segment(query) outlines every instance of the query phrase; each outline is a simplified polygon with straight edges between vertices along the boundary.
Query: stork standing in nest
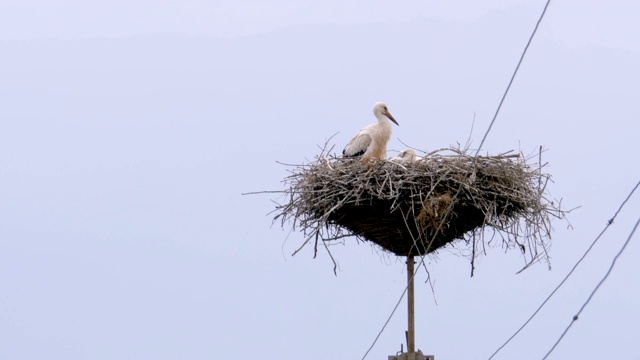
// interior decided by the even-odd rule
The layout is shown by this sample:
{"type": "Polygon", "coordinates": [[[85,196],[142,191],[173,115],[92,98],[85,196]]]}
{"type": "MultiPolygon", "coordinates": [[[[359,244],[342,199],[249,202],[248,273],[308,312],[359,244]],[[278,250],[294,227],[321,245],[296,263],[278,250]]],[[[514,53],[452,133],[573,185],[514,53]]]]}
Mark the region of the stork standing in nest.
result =
{"type": "Polygon", "coordinates": [[[377,123],[371,124],[362,129],[352,138],[343,151],[344,157],[357,157],[362,156],[363,159],[374,159],[381,160],[386,158],[386,147],[392,132],[392,128],[389,119],[399,126],[398,122],[395,120],[384,103],[378,102],[373,106],[373,112],[378,121],[377,123]]]}

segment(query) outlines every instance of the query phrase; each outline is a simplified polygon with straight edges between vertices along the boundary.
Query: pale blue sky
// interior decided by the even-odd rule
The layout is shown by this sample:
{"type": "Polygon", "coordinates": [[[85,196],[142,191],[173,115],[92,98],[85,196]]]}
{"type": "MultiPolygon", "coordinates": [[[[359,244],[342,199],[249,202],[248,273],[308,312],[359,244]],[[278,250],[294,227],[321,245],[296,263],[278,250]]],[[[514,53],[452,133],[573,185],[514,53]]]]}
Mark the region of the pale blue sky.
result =
{"type": "MultiPolygon", "coordinates": [[[[312,248],[290,257],[304,239],[301,233],[284,231],[270,222],[276,196],[240,196],[244,192],[281,189],[287,168],[275,162],[300,163],[312,158],[330,135],[339,150],[356,131],[373,120],[371,105],[384,100],[399,123],[389,144],[391,154],[408,144],[427,151],[466,141],[475,112],[474,144],[480,141],[544,3],[540,1],[303,1],[0,1],[0,359],[203,359],[245,356],[266,358],[359,359],[367,350],[405,286],[404,263],[356,241],[331,248],[341,267],[336,278],[326,253],[312,260],[312,248]]],[[[477,260],[476,276],[469,278],[469,260],[455,251],[443,251],[427,262],[436,287],[433,295],[422,271],[417,282],[417,346],[440,359],[485,359],[519,327],[576,262],[640,177],[638,139],[640,60],[638,5],[630,1],[557,1],[551,5],[483,150],[490,153],[519,150],[529,154],[542,145],[554,182],[548,190],[568,208],[582,206],[570,215],[572,229],[557,221],[551,251],[552,271],[541,263],[516,276],[523,262],[517,253],[494,248],[477,260]]],[[[634,238],[611,275],[550,359],[605,358],[639,358],[640,305],[639,243],[634,238]]],[[[584,263],[541,313],[496,359],[541,359],[603,275],[640,213],[640,200],[635,196],[584,263]]],[[[404,343],[405,311],[402,305],[368,358],[385,359],[404,343]]]]}

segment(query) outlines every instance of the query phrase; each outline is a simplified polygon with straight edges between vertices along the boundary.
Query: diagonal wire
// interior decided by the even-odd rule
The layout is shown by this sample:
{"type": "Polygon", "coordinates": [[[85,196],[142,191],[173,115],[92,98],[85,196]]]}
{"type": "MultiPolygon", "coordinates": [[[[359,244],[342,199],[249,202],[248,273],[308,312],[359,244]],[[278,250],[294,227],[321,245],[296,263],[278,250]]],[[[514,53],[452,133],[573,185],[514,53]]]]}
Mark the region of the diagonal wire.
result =
{"type": "Polygon", "coordinates": [[[551,1],[552,0],[547,0],[547,1],[538,20],[532,33],[523,51],[515,70],[505,91],[499,104],[495,114],[477,150],[476,155],[477,156],[489,133],[497,117],[502,105],[513,82],[528,49],[533,39],[551,1]]]}
{"type": "Polygon", "coordinates": [[[593,297],[602,284],[604,283],[612,271],[618,259],[624,251],[629,243],[640,223],[640,217],[636,223],[632,230],[627,239],[613,260],[610,267],[604,276],[593,290],[576,315],[573,316],[572,320],[567,327],[554,344],[544,357],[543,360],[547,359],[548,356],[553,352],[556,347],[567,333],[574,323],[578,320],[579,316],[593,297]]]}
{"type": "Polygon", "coordinates": [[[565,277],[540,305],[535,311],[515,333],[492,354],[487,360],[490,360],[510,342],[514,338],[520,333],[538,313],[550,299],[568,279],[602,236],[613,223],[615,219],[636,190],[640,185],[640,180],[633,188],[621,204],[611,219],[609,219],[606,225],[600,233],[591,244],[582,256],[576,263],[570,271],[565,277]]]}
{"type": "MultiPolygon", "coordinates": [[[[528,49],[546,12],[551,0],[547,0],[542,12],[531,34],[514,71],[502,97],[490,124],[483,137],[474,157],[473,166],[475,166],[477,157],[498,115],[506,97],[522,63],[528,49]]],[[[370,346],[362,358],[364,360],[375,345],[398,308],[408,289],[408,284],[404,290],[395,306],[388,317],[386,321],[370,346]]],[[[443,219],[446,219],[452,209],[452,205],[462,190],[462,182],[453,198],[451,203],[444,214],[443,219]]],[[[422,256],[416,270],[412,276],[410,281],[411,283],[425,260],[426,257],[422,256]]],[[[436,231],[425,252],[427,254],[443,223],[443,220],[436,231]]]]}

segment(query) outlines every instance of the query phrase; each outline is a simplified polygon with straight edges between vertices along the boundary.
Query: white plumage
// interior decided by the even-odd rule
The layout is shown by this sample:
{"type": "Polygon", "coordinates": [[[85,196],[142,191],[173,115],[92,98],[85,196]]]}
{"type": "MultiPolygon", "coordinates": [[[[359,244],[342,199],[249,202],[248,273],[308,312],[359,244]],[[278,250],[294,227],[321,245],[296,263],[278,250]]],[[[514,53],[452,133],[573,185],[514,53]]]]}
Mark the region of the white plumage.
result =
{"type": "Polygon", "coordinates": [[[418,156],[415,150],[411,148],[405,150],[398,153],[394,158],[390,159],[392,161],[400,163],[412,163],[417,161],[421,161],[422,157],[418,156]]]}
{"type": "Polygon", "coordinates": [[[343,151],[343,155],[347,157],[354,157],[361,156],[364,158],[372,158],[380,160],[386,158],[386,147],[392,132],[392,128],[388,119],[399,125],[393,117],[384,103],[378,102],[373,106],[373,112],[378,121],[377,123],[371,124],[360,130],[351,140],[346,146],[343,151]]]}

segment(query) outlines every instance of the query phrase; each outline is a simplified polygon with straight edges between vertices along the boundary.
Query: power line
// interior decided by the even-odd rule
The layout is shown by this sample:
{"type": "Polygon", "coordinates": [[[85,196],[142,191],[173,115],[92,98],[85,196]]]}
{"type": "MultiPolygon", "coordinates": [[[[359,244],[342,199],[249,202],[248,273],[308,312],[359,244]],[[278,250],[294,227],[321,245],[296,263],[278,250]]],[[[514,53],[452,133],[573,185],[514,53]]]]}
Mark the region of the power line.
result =
{"type": "MultiPolygon", "coordinates": [[[[473,165],[474,167],[478,155],[499,113],[503,103],[517,74],[529,47],[545,14],[551,0],[547,0],[542,12],[534,28],[522,53],[498,106],[490,124],[486,131],[478,148],[474,156],[473,165]]],[[[375,345],[401,303],[404,296],[408,290],[408,284],[404,290],[395,306],[371,345],[361,359],[364,360],[375,345]]],[[[452,205],[461,192],[462,185],[461,183],[458,189],[447,209],[442,219],[446,219],[453,207],[452,205]]],[[[425,253],[427,253],[440,230],[443,222],[440,222],[440,224],[428,246],[425,253]]],[[[419,269],[425,261],[425,256],[422,256],[421,260],[417,267],[419,269]]],[[[410,280],[413,281],[413,279],[419,270],[415,270],[410,280]]]]}
{"type": "Polygon", "coordinates": [[[636,223],[632,230],[627,239],[613,260],[610,267],[604,276],[593,290],[576,315],[574,315],[571,321],[567,327],[544,357],[543,360],[547,359],[548,357],[554,350],[575,322],[578,320],[579,316],[593,297],[602,284],[604,283],[612,271],[618,259],[624,251],[634,234],[636,230],[640,224],[640,217],[636,223]]]}
{"type": "Polygon", "coordinates": [[[522,53],[515,70],[503,95],[493,118],[477,150],[476,155],[477,156],[489,133],[497,117],[502,105],[513,82],[523,60],[525,55],[540,24],[544,16],[549,5],[551,0],[547,0],[542,12],[526,45],[522,53]]]}
{"type": "Polygon", "coordinates": [[[613,223],[615,219],[636,190],[640,185],[640,180],[638,182],[618,208],[613,217],[608,220],[607,224],[591,244],[579,260],[575,264],[570,271],[534,312],[515,333],[492,354],[487,360],[490,360],[510,342],[514,338],[521,332],[538,313],[550,299],[568,279],[602,236],[613,223]]]}

